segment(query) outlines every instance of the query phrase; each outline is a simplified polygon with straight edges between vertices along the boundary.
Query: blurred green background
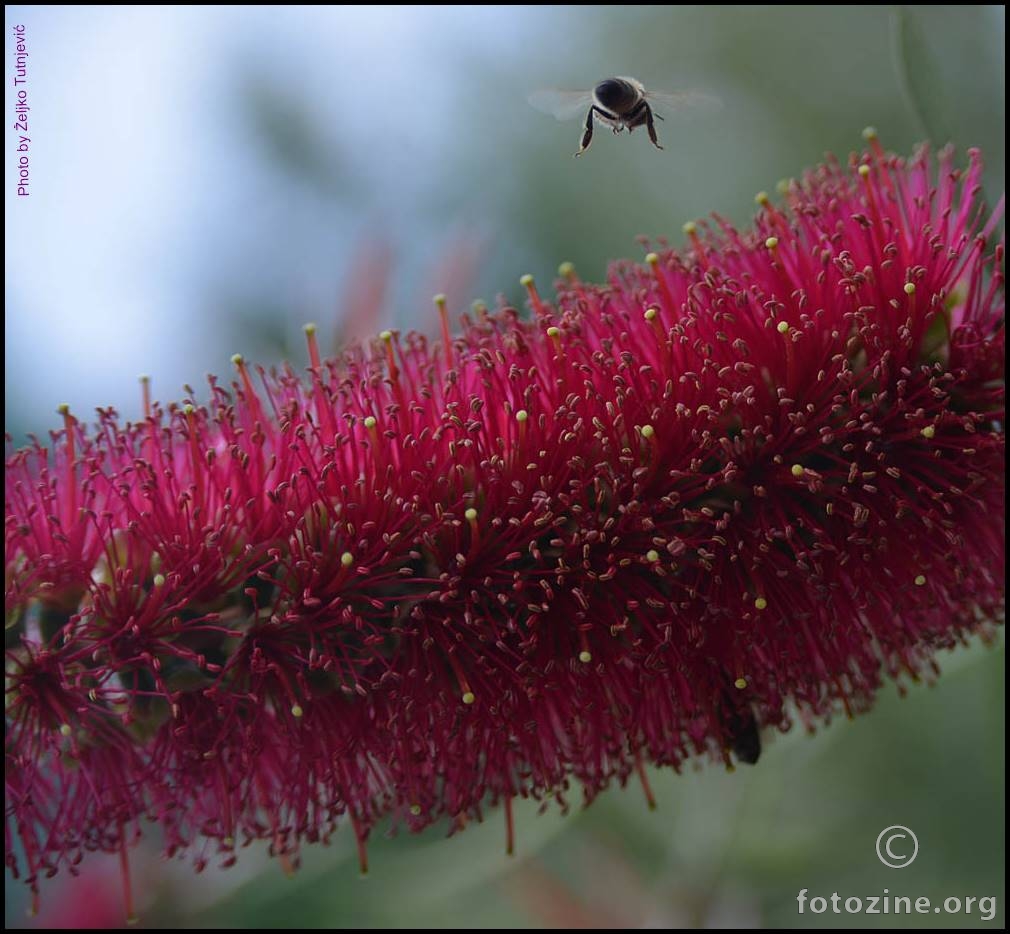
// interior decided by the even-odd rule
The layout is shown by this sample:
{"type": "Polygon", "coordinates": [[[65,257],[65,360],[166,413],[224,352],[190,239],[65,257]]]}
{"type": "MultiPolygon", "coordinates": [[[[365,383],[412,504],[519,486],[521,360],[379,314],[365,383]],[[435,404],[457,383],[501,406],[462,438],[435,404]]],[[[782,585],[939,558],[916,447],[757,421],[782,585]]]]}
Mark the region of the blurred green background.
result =
{"type": "MultiPolygon", "coordinates": [[[[531,271],[546,290],[560,261],[572,260],[585,278],[601,279],[609,259],[643,255],[635,236],[680,238],[681,223],[715,210],[744,225],[754,211],[753,196],[833,152],[842,156],[862,145],[860,130],[872,123],[888,148],[907,153],[921,139],[983,148],[990,204],[1004,191],[1005,15],[1003,7],[572,7],[451,8],[6,8],[6,23],[27,25],[34,134],[32,199],[6,200],[5,426],[15,438],[53,427],[59,402],[83,414],[112,401],[127,418],[140,411],[136,374],[150,372],[159,398],[176,398],[239,351],[258,361],[304,360],[300,324],[315,319],[330,348],[392,326],[435,331],[430,295],[446,291],[454,311],[501,293],[520,303],[519,275],[531,271]],[[701,88],[722,97],[722,112],[660,123],[661,153],[643,136],[598,134],[588,155],[575,162],[579,124],[557,122],[529,108],[525,96],[539,86],[586,87],[611,74],[632,74],[654,89],[701,88]]],[[[682,775],[653,774],[660,809],[649,813],[639,789],[616,790],[564,818],[518,807],[518,855],[507,860],[500,812],[447,841],[438,828],[418,837],[372,838],[370,878],[359,880],[350,835],[305,853],[303,871],[290,880],[259,851],[247,851],[236,868],[194,876],[185,862],[161,862],[154,839],[137,852],[135,875],[144,926],[503,926],[1002,926],[1004,886],[1004,652],[975,645],[940,658],[944,673],[934,687],[914,686],[903,700],[891,685],[871,715],[805,735],[768,737],[760,765],[730,774],[708,765],[682,775]],[[893,895],[998,897],[998,914],[987,923],[972,915],[797,915],[796,894],[807,887],[809,896],[893,895]],[[879,831],[903,823],[919,836],[920,856],[907,870],[886,870],[873,853],[879,831]]],[[[82,865],[82,878],[48,880],[39,925],[122,922],[116,861],[93,859],[82,865]]],[[[9,883],[4,906],[7,926],[25,924],[26,893],[9,883]]],[[[14,147],[7,127],[7,179],[14,147]]]]}

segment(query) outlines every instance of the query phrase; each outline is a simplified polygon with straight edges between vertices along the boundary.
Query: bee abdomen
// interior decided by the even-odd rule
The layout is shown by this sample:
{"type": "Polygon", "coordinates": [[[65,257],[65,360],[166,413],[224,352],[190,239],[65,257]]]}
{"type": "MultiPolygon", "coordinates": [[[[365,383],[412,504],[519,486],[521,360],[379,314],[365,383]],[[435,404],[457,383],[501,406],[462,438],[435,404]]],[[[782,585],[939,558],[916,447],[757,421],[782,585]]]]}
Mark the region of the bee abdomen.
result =
{"type": "Polygon", "coordinates": [[[629,82],[620,78],[609,78],[597,84],[593,93],[598,105],[616,115],[621,115],[634,107],[638,102],[640,95],[637,89],[629,82]]]}

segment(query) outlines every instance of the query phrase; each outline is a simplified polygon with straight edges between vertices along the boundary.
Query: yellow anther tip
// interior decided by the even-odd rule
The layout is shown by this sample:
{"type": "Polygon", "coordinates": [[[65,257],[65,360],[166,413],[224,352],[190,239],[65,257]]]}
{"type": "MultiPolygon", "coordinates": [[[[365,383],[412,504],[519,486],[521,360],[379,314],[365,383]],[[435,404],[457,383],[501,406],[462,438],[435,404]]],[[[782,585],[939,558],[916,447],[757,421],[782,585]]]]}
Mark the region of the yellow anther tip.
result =
{"type": "Polygon", "coordinates": [[[766,248],[770,250],[777,248],[779,241],[777,237],[771,236],[766,239],[765,244],[766,248]]]}
{"type": "Polygon", "coordinates": [[[65,723],[60,726],[59,731],[63,737],[68,737],[72,734],[72,729],[70,725],[65,723]]]}
{"type": "Polygon", "coordinates": [[[195,407],[191,404],[187,404],[183,406],[183,410],[184,414],[188,415],[192,415],[195,411],[195,407]]]}
{"type": "Polygon", "coordinates": [[[696,233],[697,229],[697,224],[692,221],[684,223],[682,229],[684,234],[690,236],[696,233]]]}
{"type": "Polygon", "coordinates": [[[934,426],[930,425],[925,427],[921,429],[921,435],[927,439],[932,439],[935,435],[936,431],[934,426]]]}
{"type": "Polygon", "coordinates": [[[878,135],[876,128],[872,126],[868,126],[862,131],[862,135],[865,140],[870,141],[876,139],[878,135]]]}
{"type": "Polygon", "coordinates": [[[642,436],[647,439],[651,439],[655,435],[655,431],[652,425],[647,424],[641,427],[641,432],[642,436]]]}
{"type": "Polygon", "coordinates": [[[474,693],[468,691],[463,694],[461,699],[464,704],[469,706],[474,704],[476,699],[474,693]]]}
{"type": "Polygon", "coordinates": [[[903,287],[905,294],[909,295],[913,295],[916,291],[916,287],[914,283],[908,282],[903,287]]]}
{"type": "Polygon", "coordinates": [[[748,683],[746,679],[741,677],[734,680],[734,685],[738,690],[742,690],[746,688],[748,683]]]}
{"type": "Polygon", "coordinates": [[[579,653],[578,658],[581,663],[586,664],[590,663],[592,660],[592,654],[588,651],[584,650],[579,653]]]}
{"type": "Polygon", "coordinates": [[[762,597],[755,598],[754,604],[755,608],[760,611],[766,609],[768,604],[766,599],[762,597]]]}
{"type": "Polygon", "coordinates": [[[311,323],[306,323],[303,327],[305,334],[311,336],[315,334],[317,330],[317,324],[309,322],[311,323]]]}
{"type": "Polygon", "coordinates": [[[659,256],[655,252],[651,252],[646,255],[645,260],[646,263],[653,266],[657,265],[659,261],[659,256]]]}
{"type": "Polygon", "coordinates": [[[382,330],[379,335],[379,338],[385,342],[390,342],[393,336],[391,331],[387,330],[382,330]]]}
{"type": "Polygon", "coordinates": [[[558,270],[559,275],[564,278],[569,278],[575,273],[575,267],[573,263],[569,261],[565,261],[559,265],[558,270]]]}
{"type": "Polygon", "coordinates": [[[519,410],[515,413],[515,417],[518,422],[525,422],[528,418],[528,414],[526,410],[519,410]]]}
{"type": "Polygon", "coordinates": [[[915,577],[914,582],[916,586],[924,586],[927,580],[925,576],[921,574],[915,577]]]}
{"type": "Polygon", "coordinates": [[[243,355],[238,353],[232,355],[231,359],[231,363],[236,366],[241,365],[244,361],[243,355]]]}
{"type": "Polygon", "coordinates": [[[655,563],[659,562],[660,558],[659,552],[651,548],[646,554],[646,560],[650,563],[655,563]]]}
{"type": "Polygon", "coordinates": [[[70,407],[68,403],[62,403],[58,405],[57,410],[58,414],[63,415],[67,415],[70,411],[70,407]]]}
{"type": "Polygon", "coordinates": [[[782,321],[777,324],[776,328],[779,334],[786,334],[789,330],[789,325],[786,321],[782,321]]]}
{"type": "Polygon", "coordinates": [[[520,277],[520,283],[524,288],[528,288],[534,284],[534,277],[530,274],[527,273],[520,277]]]}
{"type": "Polygon", "coordinates": [[[554,326],[547,328],[547,335],[552,338],[556,338],[560,336],[561,332],[559,328],[554,326]]]}
{"type": "Polygon", "coordinates": [[[477,518],[478,514],[476,509],[472,507],[467,509],[464,514],[467,521],[474,522],[477,518]]]}
{"type": "Polygon", "coordinates": [[[869,165],[865,164],[861,164],[858,168],[858,172],[861,177],[865,178],[869,176],[871,170],[869,165]]]}
{"type": "Polygon", "coordinates": [[[658,310],[655,308],[648,308],[644,313],[644,317],[646,321],[652,321],[656,319],[658,315],[658,310]]]}
{"type": "Polygon", "coordinates": [[[291,714],[296,718],[300,718],[305,714],[303,709],[300,705],[296,704],[291,707],[291,714]]]}
{"type": "Polygon", "coordinates": [[[355,560],[351,552],[344,552],[341,556],[341,565],[346,568],[351,566],[355,560]]]}
{"type": "Polygon", "coordinates": [[[794,464],[791,468],[791,472],[794,477],[799,478],[803,477],[805,473],[805,469],[802,465],[798,464],[794,464]]]}
{"type": "Polygon", "coordinates": [[[422,807],[418,804],[413,804],[409,806],[409,811],[412,816],[419,816],[422,812],[422,807]]]}
{"type": "Polygon", "coordinates": [[[446,295],[442,293],[439,293],[433,296],[433,301],[436,306],[442,307],[446,305],[447,300],[446,295]]]}
{"type": "Polygon", "coordinates": [[[376,425],[376,419],[372,416],[368,416],[362,421],[366,429],[373,429],[376,425]]]}
{"type": "Polygon", "coordinates": [[[755,197],[755,201],[758,205],[765,206],[770,202],[770,199],[768,193],[764,191],[759,191],[755,197]]]}
{"type": "Polygon", "coordinates": [[[159,588],[165,585],[166,579],[163,574],[156,574],[153,578],[153,584],[155,588],[159,588]]]}

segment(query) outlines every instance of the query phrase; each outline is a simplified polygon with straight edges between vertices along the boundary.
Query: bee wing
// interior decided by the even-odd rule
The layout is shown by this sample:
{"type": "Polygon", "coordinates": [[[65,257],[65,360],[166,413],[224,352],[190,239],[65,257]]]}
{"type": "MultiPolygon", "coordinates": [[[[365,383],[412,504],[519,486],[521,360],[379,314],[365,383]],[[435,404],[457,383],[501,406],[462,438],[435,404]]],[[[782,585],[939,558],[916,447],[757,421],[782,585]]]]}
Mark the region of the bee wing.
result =
{"type": "Polygon", "coordinates": [[[722,104],[719,98],[709,93],[696,90],[685,90],[671,93],[646,91],[645,96],[651,105],[660,111],[667,113],[673,113],[685,111],[702,112],[706,111],[710,112],[721,109],[722,104]]]}
{"type": "Polygon", "coordinates": [[[592,91],[570,91],[555,89],[540,89],[529,95],[528,101],[534,108],[559,120],[570,120],[580,116],[584,116],[593,99],[592,91]]]}

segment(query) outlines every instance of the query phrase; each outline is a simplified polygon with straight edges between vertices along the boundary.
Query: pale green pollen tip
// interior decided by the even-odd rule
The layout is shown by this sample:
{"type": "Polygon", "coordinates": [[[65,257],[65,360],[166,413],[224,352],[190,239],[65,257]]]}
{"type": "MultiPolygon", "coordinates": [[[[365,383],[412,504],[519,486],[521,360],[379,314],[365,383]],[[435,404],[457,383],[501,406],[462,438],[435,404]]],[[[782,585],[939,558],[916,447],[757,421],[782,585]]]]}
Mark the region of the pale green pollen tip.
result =
{"type": "Polygon", "coordinates": [[[446,295],[442,293],[438,293],[433,297],[433,301],[436,306],[442,307],[446,305],[447,300],[446,295]]]}
{"type": "Polygon", "coordinates": [[[861,164],[858,168],[858,172],[861,177],[865,178],[869,176],[871,170],[869,165],[865,164],[861,164]]]}
{"type": "Polygon", "coordinates": [[[409,808],[410,814],[414,816],[419,816],[422,812],[422,807],[418,804],[412,804],[409,808]]]}
{"type": "Polygon", "coordinates": [[[646,255],[645,260],[646,263],[653,266],[657,265],[659,261],[659,257],[657,253],[651,252],[646,255]]]}
{"type": "Polygon", "coordinates": [[[779,241],[777,237],[772,236],[767,238],[765,242],[765,246],[770,250],[777,248],[779,241]]]}
{"type": "Polygon", "coordinates": [[[68,403],[62,403],[58,405],[57,410],[58,414],[63,415],[67,415],[70,411],[70,407],[68,403]]]}
{"type": "Polygon", "coordinates": [[[552,326],[547,329],[547,335],[552,338],[556,338],[560,336],[560,330],[557,326],[552,326]]]}
{"type": "Polygon", "coordinates": [[[925,585],[926,581],[927,580],[925,576],[921,574],[915,577],[914,582],[916,586],[921,586],[925,585]]]}
{"type": "Polygon", "coordinates": [[[291,714],[296,718],[300,718],[304,715],[304,711],[302,707],[298,704],[294,704],[291,708],[291,714]]]}
{"type": "Polygon", "coordinates": [[[303,329],[305,334],[311,336],[315,334],[317,329],[317,325],[311,322],[304,324],[303,329]]]}
{"type": "Polygon", "coordinates": [[[586,664],[590,663],[592,660],[592,656],[590,652],[586,650],[582,650],[579,654],[578,658],[581,663],[586,664]]]}
{"type": "Polygon", "coordinates": [[[534,277],[529,273],[523,275],[520,279],[520,283],[523,287],[528,288],[534,284],[534,277]]]}
{"type": "Polygon", "coordinates": [[[243,354],[237,353],[232,355],[231,359],[231,363],[237,366],[241,365],[244,361],[243,354]]]}
{"type": "Polygon", "coordinates": [[[651,439],[655,434],[655,430],[652,425],[648,424],[642,426],[641,431],[642,436],[647,439],[651,439]]]}
{"type": "Polygon", "coordinates": [[[166,579],[164,575],[160,574],[156,574],[153,578],[153,587],[158,588],[165,586],[166,579]]]}
{"type": "Polygon", "coordinates": [[[528,418],[528,414],[526,410],[521,409],[515,413],[515,417],[518,422],[525,422],[528,418]]]}
{"type": "Polygon", "coordinates": [[[689,221],[684,224],[682,228],[685,235],[691,236],[691,235],[696,233],[697,229],[697,225],[694,221],[689,221]]]}
{"type": "Polygon", "coordinates": [[[792,179],[782,178],[776,184],[776,189],[780,195],[784,195],[788,193],[792,183],[792,179]]]}
{"type": "Polygon", "coordinates": [[[191,404],[187,404],[183,406],[183,410],[184,414],[188,415],[192,415],[195,411],[195,407],[191,404]]]}
{"type": "Polygon", "coordinates": [[[876,128],[872,126],[867,126],[862,132],[863,138],[868,141],[871,141],[877,138],[878,134],[876,128]]]}
{"type": "Polygon", "coordinates": [[[564,278],[569,278],[575,273],[575,267],[573,263],[569,261],[565,261],[559,265],[558,270],[559,275],[564,278]]]}
{"type": "Polygon", "coordinates": [[[646,554],[646,560],[651,563],[658,563],[660,559],[659,553],[654,549],[650,549],[646,554]]]}
{"type": "Polygon", "coordinates": [[[344,552],[341,556],[341,565],[346,568],[351,566],[355,560],[351,552],[344,552]]]}
{"type": "Polygon", "coordinates": [[[799,478],[803,477],[805,473],[805,469],[802,465],[798,464],[794,464],[791,468],[791,472],[793,476],[799,478]]]}
{"type": "Polygon", "coordinates": [[[365,428],[370,430],[374,428],[376,424],[376,419],[372,416],[368,415],[363,421],[365,428]]]}
{"type": "Polygon", "coordinates": [[[386,342],[390,342],[393,336],[391,331],[387,330],[383,330],[379,335],[380,339],[386,342]]]}
{"type": "Polygon", "coordinates": [[[746,679],[741,677],[734,680],[734,686],[739,690],[744,690],[747,686],[748,683],[746,679]]]}
{"type": "Polygon", "coordinates": [[[70,725],[65,723],[60,726],[59,730],[61,734],[65,737],[69,737],[72,733],[72,729],[70,725]]]}
{"type": "Polygon", "coordinates": [[[789,325],[787,321],[782,321],[778,323],[777,328],[778,333],[783,334],[787,333],[789,330],[789,325]]]}
{"type": "Polygon", "coordinates": [[[916,292],[916,287],[914,283],[908,282],[903,286],[904,292],[908,295],[912,295],[916,292]]]}
{"type": "Polygon", "coordinates": [[[921,435],[928,439],[932,439],[935,435],[936,431],[934,426],[930,425],[921,429],[921,435]]]}
{"type": "Polygon", "coordinates": [[[758,205],[765,206],[770,203],[770,199],[768,193],[765,191],[759,191],[755,197],[755,200],[758,205]]]}
{"type": "Polygon", "coordinates": [[[467,690],[462,696],[462,702],[466,705],[474,705],[476,698],[473,692],[467,690]]]}
{"type": "Polygon", "coordinates": [[[761,611],[767,608],[767,601],[764,597],[759,597],[754,600],[754,605],[757,610],[761,611]]]}
{"type": "Polygon", "coordinates": [[[478,513],[476,509],[471,507],[466,510],[464,514],[465,517],[468,522],[473,522],[477,519],[478,513]]]}
{"type": "Polygon", "coordinates": [[[655,308],[649,308],[644,312],[644,316],[645,320],[652,322],[658,315],[658,310],[655,308]]]}

